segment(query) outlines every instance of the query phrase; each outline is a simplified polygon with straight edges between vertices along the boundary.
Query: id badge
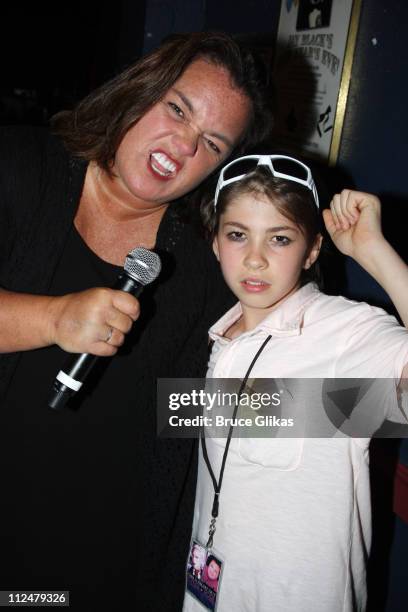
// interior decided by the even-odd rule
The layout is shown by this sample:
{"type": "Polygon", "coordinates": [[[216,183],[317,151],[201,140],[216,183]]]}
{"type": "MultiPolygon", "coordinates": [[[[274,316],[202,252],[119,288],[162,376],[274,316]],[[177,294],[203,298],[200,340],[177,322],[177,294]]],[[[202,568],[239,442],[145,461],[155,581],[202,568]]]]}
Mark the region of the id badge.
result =
{"type": "Polygon", "coordinates": [[[217,601],[219,594],[224,562],[216,552],[212,548],[208,549],[197,540],[193,539],[191,543],[187,565],[186,578],[186,593],[188,593],[202,604],[203,608],[207,610],[216,611],[217,607],[217,601]]]}

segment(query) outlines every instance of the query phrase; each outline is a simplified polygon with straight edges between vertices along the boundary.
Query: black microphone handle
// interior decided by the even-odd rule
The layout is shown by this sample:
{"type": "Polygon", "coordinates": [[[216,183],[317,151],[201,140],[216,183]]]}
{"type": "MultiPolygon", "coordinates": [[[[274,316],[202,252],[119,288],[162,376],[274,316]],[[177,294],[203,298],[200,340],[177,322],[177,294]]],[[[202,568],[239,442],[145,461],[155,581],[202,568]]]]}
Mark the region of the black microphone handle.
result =
{"type": "MultiPolygon", "coordinates": [[[[99,358],[98,356],[86,353],[80,355],[76,354],[70,355],[54,381],[48,401],[48,406],[58,410],[64,408],[67,402],[81,387],[86,378],[99,358]]],[[[112,288],[124,291],[138,297],[144,288],[144,285],[128,275],[126,272],[122,272],[117,279],[112,288]]]]}

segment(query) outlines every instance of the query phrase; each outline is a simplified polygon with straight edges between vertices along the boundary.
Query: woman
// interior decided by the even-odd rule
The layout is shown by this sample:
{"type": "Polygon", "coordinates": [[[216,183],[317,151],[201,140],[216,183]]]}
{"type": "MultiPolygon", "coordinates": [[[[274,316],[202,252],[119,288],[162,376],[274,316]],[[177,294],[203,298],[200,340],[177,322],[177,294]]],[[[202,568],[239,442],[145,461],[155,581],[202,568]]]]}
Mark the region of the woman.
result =
{"type": "Polygon", "coordinates": [[[184,563],[187,554],[195,478],[194,447],[188,442],[165,441],[156,439],[155,392],[157,377],[201,376],[206,360],[206,329],[224,308],[228,298],[220,287],[207,249],[171,203],[193,189],[239,146],[247,147],[269,135],[271,121],[267,97],[251,57],[225,35],[202,33],[175,37],[82,102],[74,112],[61,114],[54,121],[55,138],[40,130],[3,130],[1,135],[0,220],[0,351],[5,353],[0,367],[3,486],[8,492],[3,507],[1,588],[71,590],[71,607],[78,610],[126,609],[129,605],[152,609],[176,610],[181,607],[184,563]],[[81,409],[54,414],[47,409],[46,397],[66,351],[114,356],[128,332],[128,341],[113,361],[104,361],[78,400],[81,409]],[[136,246],[157,249],[164,265],[159,280],[143,293],[140,319],[129,332],[140,310],[134,297],[109,289],[118,274],[128,251],[136,246]]]}

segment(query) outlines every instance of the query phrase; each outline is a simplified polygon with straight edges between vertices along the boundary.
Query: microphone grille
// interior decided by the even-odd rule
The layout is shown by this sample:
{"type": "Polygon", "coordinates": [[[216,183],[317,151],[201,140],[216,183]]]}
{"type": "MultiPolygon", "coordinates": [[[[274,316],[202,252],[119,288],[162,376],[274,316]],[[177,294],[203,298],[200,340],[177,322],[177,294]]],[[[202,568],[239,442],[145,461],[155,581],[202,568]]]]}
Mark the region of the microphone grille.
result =
{"type": "Polygon", "coordinates": [[[147,285],[156,279],[160,272],[161,268],[161,262],[159,256],[155,253],[147,249],[139,247],[132,250],[126,257],[124,267],[125,271],[133,278],[143,285],[147,285]]]}

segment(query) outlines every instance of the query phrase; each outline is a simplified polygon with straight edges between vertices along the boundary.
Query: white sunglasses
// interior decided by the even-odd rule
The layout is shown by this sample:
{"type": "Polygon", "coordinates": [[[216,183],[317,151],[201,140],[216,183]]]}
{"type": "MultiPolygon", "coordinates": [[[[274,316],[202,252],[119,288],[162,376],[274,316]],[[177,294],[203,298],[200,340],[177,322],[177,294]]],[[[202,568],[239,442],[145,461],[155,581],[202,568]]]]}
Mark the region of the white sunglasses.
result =
{"type": "Polygon", "coordinates": [[[310,168],[295,158],[283,155],[248,155],[236,159],[229,163],[221,170],[217,184],[214,201],[214,209],[216,208],[220,191],[226,186],[242,179],[250,172],[260,165],[268,167],[274,177],[288,180],[302,185],[306,187],[312,192],[316,206],[319,210],[319,200],[316,187],[312,176],[310,168]],[[277,171],[273,165],[273,161],[283,161],[290,162],[302,168],[305,173],[305,179],[300,177],[277,171]],[[225,173],[234,165],[245,160],[257,160],[257,164],[252,168],[248,170],[244,173],[230,178],[224,179],[225,173]]]}

